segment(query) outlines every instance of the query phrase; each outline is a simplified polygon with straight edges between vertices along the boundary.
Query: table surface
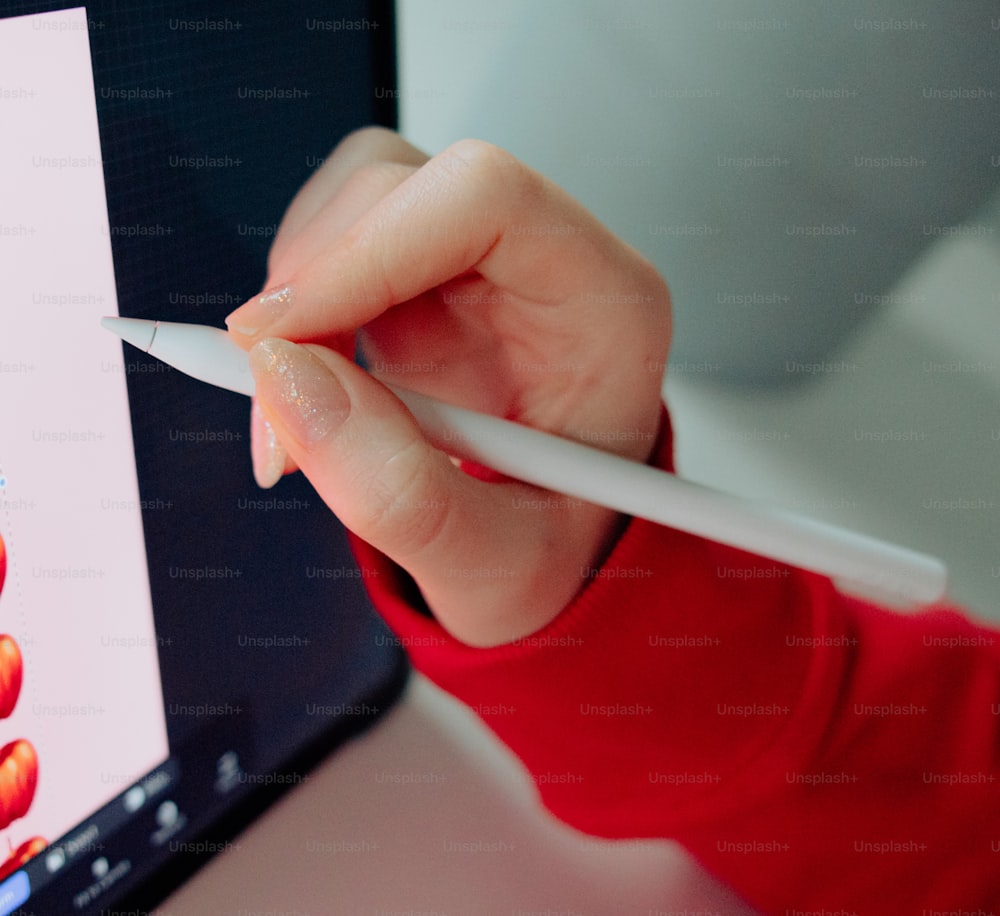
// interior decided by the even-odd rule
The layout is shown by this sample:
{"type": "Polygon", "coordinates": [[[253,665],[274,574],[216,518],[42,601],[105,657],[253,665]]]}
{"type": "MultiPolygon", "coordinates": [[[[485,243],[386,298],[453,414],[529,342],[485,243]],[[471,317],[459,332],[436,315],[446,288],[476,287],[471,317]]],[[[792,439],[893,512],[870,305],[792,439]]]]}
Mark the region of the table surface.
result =
{"type": "Polygon", "coordinates": [[[154,912],[159,916],[183,914],[281,914],[285,916],[329,916],[343,914],[502,914],[562,916],[696,912],[711,916],[730,916],[752,912],[700,870],[680,848],[669,841],[609,843],[579,834],[552,818],[537,802],[532,782],[522,767],[468,709],[415,673],[396,707],[381,721],[332,756],[154,912]]]}

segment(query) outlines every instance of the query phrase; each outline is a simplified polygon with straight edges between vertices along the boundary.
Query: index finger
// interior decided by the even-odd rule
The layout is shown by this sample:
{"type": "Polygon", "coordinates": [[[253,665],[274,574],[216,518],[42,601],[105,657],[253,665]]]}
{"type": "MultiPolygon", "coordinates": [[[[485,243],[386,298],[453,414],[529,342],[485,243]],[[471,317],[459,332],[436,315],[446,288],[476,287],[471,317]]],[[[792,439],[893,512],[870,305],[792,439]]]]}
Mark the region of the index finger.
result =
{"type": "Polygon", "coordinates": [[[417,170],[322,251],[295,271],[287,283],[244,304],[226,319],[230,329],[243,336],[246,346],[267,335],[302,341],[356,330],[389,308],[474,270],[513,297],[543,305],[558,305],[572,300],[577,309],[605,316],[613,305],[652,305],[646,301],[653,269],[641,256],[606,230],[589,212],[560,189],[504,151],[483,142],[466,140],[455,144],[417,170]]]}

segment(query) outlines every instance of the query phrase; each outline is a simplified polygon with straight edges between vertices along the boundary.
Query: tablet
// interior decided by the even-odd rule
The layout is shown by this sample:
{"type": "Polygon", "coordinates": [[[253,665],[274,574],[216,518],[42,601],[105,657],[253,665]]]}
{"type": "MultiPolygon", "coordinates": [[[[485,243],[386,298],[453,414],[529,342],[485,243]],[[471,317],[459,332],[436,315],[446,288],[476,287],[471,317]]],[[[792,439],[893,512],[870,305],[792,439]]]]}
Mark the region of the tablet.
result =
{"type": "Polygon", "coordinates": [[[268,244],[293,193],[347,131],[367,123],[395,124],[393,22],[388,2],[261,2],[227,5],[168,2],[0,2],[0,725],[0,914],[147,911],[283,791],[308,779],[309,766],[380,715],[400,692],[408,670],[400,647],[372,611],[340,525],[299,474],[264,492],[252,482],[247,399],[192,380],[123,345],[98,324],[106,313],[214,324],[261,287],[268,244]]]}

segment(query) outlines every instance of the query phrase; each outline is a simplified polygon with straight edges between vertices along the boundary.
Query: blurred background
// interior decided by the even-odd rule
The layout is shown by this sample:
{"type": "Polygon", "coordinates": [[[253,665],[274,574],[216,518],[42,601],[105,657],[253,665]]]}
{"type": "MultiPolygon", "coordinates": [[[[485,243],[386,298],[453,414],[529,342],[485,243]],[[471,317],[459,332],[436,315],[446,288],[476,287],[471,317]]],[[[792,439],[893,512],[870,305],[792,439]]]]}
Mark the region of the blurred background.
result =
{"type": "Polygon", "coordinates": [[[978,615],[1000,621],[1000,90],[1000,11],[992,1],[808,4],[777,0],[712,0],[696,4],[661,0],[436,1],[432,3],[399,2],[401,128],[408,139],[432,153],[467,135],[501,145],[566,188],[660,268],[673,292],[676,325],[664,390],[675,420],[679,468],[688,478],[777,503],[939,556],[951,568],[951,596],[978,615]]]}

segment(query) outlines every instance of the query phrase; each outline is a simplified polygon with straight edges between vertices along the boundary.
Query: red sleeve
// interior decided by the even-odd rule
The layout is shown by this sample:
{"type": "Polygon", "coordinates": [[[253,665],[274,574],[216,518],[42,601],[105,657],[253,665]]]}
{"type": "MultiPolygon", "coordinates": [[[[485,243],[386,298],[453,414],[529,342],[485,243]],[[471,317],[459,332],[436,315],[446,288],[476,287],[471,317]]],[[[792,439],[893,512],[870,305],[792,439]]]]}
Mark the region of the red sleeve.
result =
{"type": "MultiPolygon", "coordinates": [[[[508,645],[485,649],[464,646],[408,602],[413,587],[404,574],[363,542],[354,542],[360,562],[379,574],[366,577],[375,604],[407,648],[416,668],[469,705],[527,765],[549,810],[582,831],[611,838],[676,838],[710,871],[763,911],[871,914],[978,911],[1000,904],[1000,635],[944,608],[904,617],[838,594],[826,579],[651,523],[633,520],[604,565],[568,607],[545,629],[508,645]]],[[[671,467],[668,428],[654,458],[659,467],[671,467]]]]}

